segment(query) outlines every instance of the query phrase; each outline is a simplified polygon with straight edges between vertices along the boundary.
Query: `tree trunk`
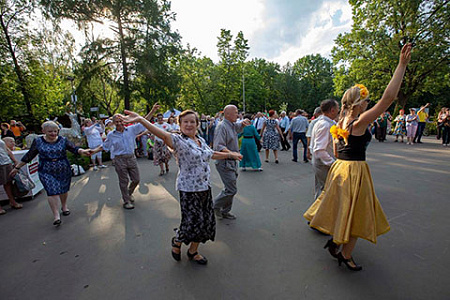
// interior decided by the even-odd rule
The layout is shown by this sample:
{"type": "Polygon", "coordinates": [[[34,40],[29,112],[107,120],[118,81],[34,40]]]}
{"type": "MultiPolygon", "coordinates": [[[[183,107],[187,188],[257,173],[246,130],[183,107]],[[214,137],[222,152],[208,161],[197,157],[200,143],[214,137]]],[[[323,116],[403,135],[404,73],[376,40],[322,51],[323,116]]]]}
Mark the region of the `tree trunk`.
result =
{"type": "Polygon", "coordinates": [[[130,108],[130,96],[129,81],[129,77],[127,63],[127,57],[125,47],[125,40],[123,32],[122,21],[121,19],[120,8],[117,13],[117,19],[119,35],[120,44],[121,56],[123,72],[124,88],[123,86],[124,98],[124,105],[125,109],[129,110],[130,108]]]}
{"type": "Polygon", "coordinates": [[[17,75],[21,91],[23,95],[27,110],[28,116],[33,117],[32,110],[32,108],[30,100],[30,96],[27,88],[26,81],[19,64],[18,63],[12,43],[9,34],[8,29],[5,24],[2,15],[0,15],[0,21],[7,43],[8,49],[13,60],[15,73],[17,75]]]}

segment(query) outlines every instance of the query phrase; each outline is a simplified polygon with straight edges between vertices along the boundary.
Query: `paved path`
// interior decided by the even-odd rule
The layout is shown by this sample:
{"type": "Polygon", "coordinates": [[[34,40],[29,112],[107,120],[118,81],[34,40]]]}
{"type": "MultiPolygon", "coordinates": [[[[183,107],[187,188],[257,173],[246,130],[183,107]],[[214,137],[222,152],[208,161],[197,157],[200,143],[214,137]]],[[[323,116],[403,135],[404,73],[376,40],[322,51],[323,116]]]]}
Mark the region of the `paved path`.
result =
{"type": "MultiPolygon", "coordinates": [[[[313,175],[310,164],[291,162],[291,152],[281,152],[279,165],[272,163],[264,164],[264,172],[241,172],[239,176],[239,192],[232,211],[239,217],[234,221],[218,221],[216,241],[200,248],[201,252],[209,259],[209,266],[199,266],[189,262],[183,252],[182,262],[176,263],[170,256],[170,239],[180,219],[178,197],[174,187],[176,167],[172,160],[169,175],[158,177],[158,168],[145,159],[139,160],[141,183],[136,194],[136,210],[126,211],[122,208],[116,175],[112,167],[74,178],[69,198],[72,215],[63,218],[63,225],[58,229],[53,228],[51,215],[44,192],[33,200],[25,202],[22,211],[10,211],[0,218],[0,225],[2,229],[0,265],[0,299],[263,299],[450,299],[450,240],[448,233],[450,226],[450,148],[445,148],[431,138],[425,138],[425,144],[411,146],[392,142],[392,136],[387,143],[371,142],[368,159],[373,175],[376,192],[389,219],[392,228],[389,233],[380,237],[376,246],[366,241],[358,242],[354,254],[355,260],[363,265],[364,271],[353,273],[338,265],[323,248],[327,238],[310,230],[301,216],[312,202],[313,188],[313,175]]],[[[213,166],[212,179],[214,196],[218,193],[222,185],[213,166]]]]}

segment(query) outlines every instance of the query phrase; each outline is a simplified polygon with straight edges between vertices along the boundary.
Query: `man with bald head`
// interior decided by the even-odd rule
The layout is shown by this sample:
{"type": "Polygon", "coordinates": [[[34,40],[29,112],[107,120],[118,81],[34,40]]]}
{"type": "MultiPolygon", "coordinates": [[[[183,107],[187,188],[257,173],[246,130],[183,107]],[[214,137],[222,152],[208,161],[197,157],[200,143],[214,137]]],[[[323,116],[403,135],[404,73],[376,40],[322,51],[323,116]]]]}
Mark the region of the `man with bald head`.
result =
{"type": "MultiPolygon", "coordinates": [[[[232,206],[234,196],[237,192],[237,188],[238,166],[237,161],[231,159],[227,160],[216,160],[216,168],[221,178],[224,185],[224,188],[214,201],[214,210],[218,219],[237,219],[234,215],[230,213],[232,206]]],[[[213,147],[214,151],[229,152],[239,152],[238,139],[237,134],[241,132],[245,126],[252,124],[247,118],[240,123],[236,123],[238,115],[238,110],[236,106],[232,105],[227,105],[224,109],[224,120],[218,124],[215,133],[213,147]]]]}

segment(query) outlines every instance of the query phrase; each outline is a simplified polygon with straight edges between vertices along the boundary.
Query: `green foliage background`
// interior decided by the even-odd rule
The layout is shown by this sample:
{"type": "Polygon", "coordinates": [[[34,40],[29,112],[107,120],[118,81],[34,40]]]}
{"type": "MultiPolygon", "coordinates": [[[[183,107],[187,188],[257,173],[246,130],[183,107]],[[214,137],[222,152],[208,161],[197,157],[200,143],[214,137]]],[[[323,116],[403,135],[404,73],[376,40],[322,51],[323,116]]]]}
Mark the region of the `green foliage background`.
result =
{"type": "Polygon", "coordinates": [[[175,15],[171,10],[170,1],[162,0],[117,1],[17,0],[0,0],[0,21],[2,25],[0,41],[0,106],[1,122],[16,117],[30,124],[38,124],[46,118],[63,114],[67,110],[74,111],[75,106],[71,99],[72,91],[77,94],[76,108],[79,113],[89,116],[91,107],[99,107],[99,113],[110,115],[128,108],[144,113],[157,101],[165,108],[194,109],[201,113],[214,114],[231,103],[248,112],[285,108],[290,111],[301,108],[311,113],[322,100],[329,98],[339,99],[347,88],[356,83],[364,83],[369,89],[373,100],[379,99],[395,68],[401,46],[406,42],[414,42],[416,46],[397,101],[397,107],[416,107],[429,101],[436,111],[443,106],[450,106],[450,21],[449,0],[414,0],[408,1],[386,0],[349,0],[353,13],[353,25],[351,31],[337,36],[330,60],[318,54],[307,55],[283,66],[258,57],[248,60],[250,49],[243,33],[222,29],[217,38],[218,63],[213,61],[190,46],[182,47],[179,34],[170,28],[175,15]],[[86,36],[80,51],[71,33],[61,29],[60,24],[65,19],[71,19],[86,36]],[[113,34],[107,38],[95,36],[92,25],[100,22],[107,24],[113,34]]]}

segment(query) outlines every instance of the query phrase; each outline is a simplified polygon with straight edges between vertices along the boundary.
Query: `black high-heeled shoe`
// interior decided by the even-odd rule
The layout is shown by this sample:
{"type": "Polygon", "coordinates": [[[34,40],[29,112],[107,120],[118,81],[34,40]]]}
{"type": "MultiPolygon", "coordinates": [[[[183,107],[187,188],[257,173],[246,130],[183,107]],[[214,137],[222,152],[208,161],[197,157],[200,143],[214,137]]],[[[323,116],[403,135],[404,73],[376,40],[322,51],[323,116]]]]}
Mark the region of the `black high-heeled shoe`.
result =
{"type": "Polygon", "coordinates": [[[172,247],[180,249],[180,253],[176,253],[172,250],[171,252],[172,256],[176,261],[180,261],[181,259],[181,244],[179,245],[178,246],[175,242],[175,237],[173,237],[172,240],[171,245],[172,243],[172,247]]]}
{"type": "Polygon", "coordinates": [[[354,271],[358,271],[362,270],[362,266],[356,264],[352,257],[348,259],[347,259],[343,256],[341,252],[340,251],[337,255],[338,263],[340,267],[342,262],[346,265],[348,269],[354,271]],[[355,266],[353,266],[348,263],[352,262],[355,266]]]}
{"type": "Polygon", "coordinates": [[[335,258],[338,258],[338,250],[339,246],[333,242],[333,240],[332,238],[328,240],[324,247],[324,249],[328,248],[329,253],[335,258]]]}
{"type": "Polygon", "coordinates": [[[198,260],[194,259],[195,256],[198,255],[198,252],[196,252],[192,254],[188,251],[190,250],[188,248],[187,255],[189,259],[189,260],[194,261],[199,264],[202,265],[206,265],[208,262],[207,258],[203,256],[202,257],[202,258],[198,260]]]}

